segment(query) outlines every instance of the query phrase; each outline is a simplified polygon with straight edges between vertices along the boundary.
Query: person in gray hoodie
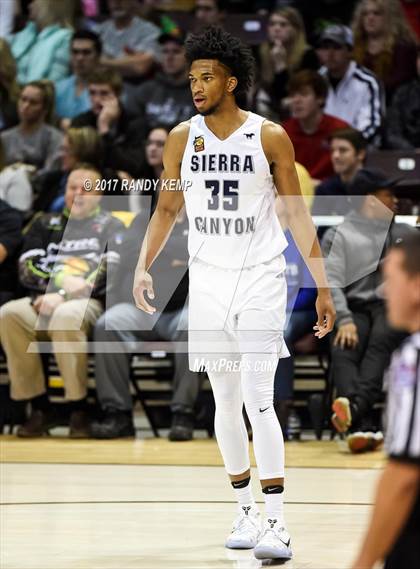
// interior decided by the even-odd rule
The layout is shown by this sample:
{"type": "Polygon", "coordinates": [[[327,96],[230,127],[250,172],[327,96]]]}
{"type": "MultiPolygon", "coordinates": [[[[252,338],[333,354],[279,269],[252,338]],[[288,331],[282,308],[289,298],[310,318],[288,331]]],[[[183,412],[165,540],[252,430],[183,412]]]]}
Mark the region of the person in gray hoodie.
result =
{"type": "MultiPolygon", "coordinates": [[[[345,432],[350,428],[362,427],[369,415],[374,403],[381,399],[383,374],[389,363],[390,354],[404,338],[402,334],[390,328],[386,320],[385,306],[378,290],[382,282],[381,262],[390,246],[404,239],[407,234],[414,230],[408,225],[394,223],[394,216],[397,206],[394,188],[398,180],[388,178],[382,170],[364,168],[358,172],[349,189],[354,209],[345,216],[342,224],[327,231],[322,242],[323,252],[327,255],[326,266],[337,314],[335,335],[331,346],[332,380],[337,392],[337,398],[333,404],[333,423],[338,431],[345,432]]],[[[377,447],[382,439],[372,435],[363,446],[377,447]]],[[[357,448],[352,448],[349,440],[350,450],[361,450],[358,439],[357,448]]]]}
{"type": "Polygon", "coordinates": [[[180,122],[188,119],[196,113],[192,100],[189,84],[187,64],[185,58],[184,39],[182,35],[165,33],[160,36],[159,41],[162,47],[161,62],[161,70],[154,78],[131,90],[127,90],[125,102],[128,113],[136,118],[141,117],[145,122],[146,128],[150,130],[158,125],[164,125],[171,128],[180,122]]]}

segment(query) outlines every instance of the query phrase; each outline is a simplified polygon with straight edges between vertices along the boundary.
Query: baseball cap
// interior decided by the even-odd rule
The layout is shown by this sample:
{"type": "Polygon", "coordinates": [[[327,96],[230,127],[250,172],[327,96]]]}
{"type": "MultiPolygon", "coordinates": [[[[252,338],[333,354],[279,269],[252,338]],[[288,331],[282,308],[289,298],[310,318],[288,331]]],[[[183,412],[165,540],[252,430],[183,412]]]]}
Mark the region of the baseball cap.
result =
{"type": "Polygon", "coordinates": [[[320,36],[319,40],[319,44],[329,41],[337,44],[341,46],[346,46],[353,47],[354,43],[352,30],[348,27],[343,25],[334,24],[329,26],[324,29],[320,36]]]}
{"type": "Polygon", "coordinates": [[[376,168],[361,168],[358,172],[349,186],[348,191],[349,195],[365,195],[374,193],[382,189],[392,188],[395,187],[402,178],[388,178],[386,174],[383,170],[376,168]]]}

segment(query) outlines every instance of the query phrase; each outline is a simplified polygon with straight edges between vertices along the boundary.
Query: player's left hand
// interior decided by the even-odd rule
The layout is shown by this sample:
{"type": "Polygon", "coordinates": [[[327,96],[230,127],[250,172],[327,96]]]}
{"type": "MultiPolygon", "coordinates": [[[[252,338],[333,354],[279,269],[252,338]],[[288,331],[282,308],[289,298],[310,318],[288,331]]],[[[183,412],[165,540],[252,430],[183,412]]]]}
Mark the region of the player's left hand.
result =
{"type": "Polygon", "coordinates": [[[316,309],[318,318],[316,325],[312,328],[316,331],[314,335],[320,339],[333,330],[336,314],[330,291],[328,289],[324,289],[318,292],[318,296],[316,302],[316,309]]]}

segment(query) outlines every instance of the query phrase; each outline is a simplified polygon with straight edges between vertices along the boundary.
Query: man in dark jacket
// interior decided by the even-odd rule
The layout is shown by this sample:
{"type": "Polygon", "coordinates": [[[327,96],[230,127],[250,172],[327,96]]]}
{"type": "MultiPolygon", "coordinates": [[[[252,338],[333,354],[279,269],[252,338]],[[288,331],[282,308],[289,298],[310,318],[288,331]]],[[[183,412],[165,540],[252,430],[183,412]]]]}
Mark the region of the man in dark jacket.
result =
{"type": "Polygon", "coordinates": [[[88,334],[102,311],[107,266],[117,263],[118,256],[115,251],[104,252],[108,243],[113,242],[124,229],[122,223],[100,208],[101,192],[85,192],[86,182],[94,187],[101,178],[99,173],[90,165],[81,165],[72,171],[68,179],[65,196],[66,208],[62,214],[43,214],[35,219],[25,237],[22,253],[19,260],[19,276],[21,285],[29,291],[28,296],[6,303],[1,310],[0,340],[6,355],[11,385],[11,397],[16,400],[27,400],[31,402],[32,412],[27,422],[19,428],[17,434],[22,437],[44,436],[56,421],[49,403],[41,359],[39,353],[30,349],[30,345],[41,339],[50,339],[60,372],[63,379],[66,399],[71,401],[70,436],[74,438],[87,437],[89,433],[85,402],[87,387],[87,360],[86,345],[88,334]]]}
{"type": "Polygon", "coordinates": [[[132,295],[132,285],[136,262],[148,222],[148,216],[144,213],[137,216],[130,227],[120,247],[120,269],[112,293],[108,299],[113,306],[103,314],[96,324],[94,335],[98,347],[100,342],[116,342],[119,346],[129,345],[127,350],[114,350],[96,349],[96,385],[101,406],[105,412],[104,421],[92,425],[92,436],[99,438],[114,438],[134,435],[132,400],[129,385],[131,356],[133,351],[140,354],[145,341],[174,341],[175,353],[172,406],[172,422],[169,438],[173,441],[189,440],[193,437],[194,417],[194,407],[201,388],[202,376],[189,371],[187,349],[187,311],[186,300],[188,293],[187,246],[188,225],[184,213],[179,216],[165,249],[150,270],[157,284],[156,296],[158,304],[156,313],[151,317],[136,308],[132,295]]]}
{"type": "Polygon", "coordinates": [[[312,206],[312,215],[346,215],[352,208],[351,202],[348,195],[348,187],[352,182],[358,171],[362,168],[366,155],[367,142],[360,132],[352,128],[338,130],[333,133],[330,140],[330,151],[332,164],[335,174],[322,182],[317,186],[314,199],[312,206]]]}
{"type": "Polygon", "coordinates": [[[143,117],[148,130],[161,124],[171,128],[180,122],[189,119],[196,112],[193,106],[188,76],[188,68],[185,58],[185,52],[182,35],[168,34],[162,34],[159,40],[162,46],[161,72],[157,74],[155,78],[144,83],[128,96],[127,103],[127,111],[135,117],[143,117]]]}
{"type": "Polygon", "coordinates": [[[144,159],[143,143],[147,131],[145,127],[143,119],[130,120],[125,109],[120,100],[122,85],[121,77],[115,72],[98,69],[89,77],[89,93],[91,101],[91,110],[76,116],[71,123],[71,127],[79,127],[90,126],[97,130],[102,139],[104,152],[103,161],[103,167],[126,173],[133,178],[141,176],[144,159]]]}
{"type": "MultiPolygon", "coordinates": [[[[337,398],[333,405],[334,414],[333,425],[340,431],[357,428],[369,414],[375,402],[381,399],[383,373],[389,362],[390,355],[403,339],[401,333],[391,329],[387,323],[383,299],[378,294],[378,287],[382,284],[381,261],[387,249],[414,230],[407,225],[394,223],[393,218],[397,203],[393,189],[397,180],[391,180],[380,170],[366,168],[359,171],[349,189],[355,209],[347,215],[341,225],[327,231],[322,242],[324,252],[328,254],[326,265],[337,313],[336,330],[331,353],[332,379],[337,390],[337,398]]],[[[349,438],[350,450],[357,451],[373,448],[383,440],[380,436],[375,438],[371,432],[369,436],[349,438]],[[359,444],[361,440],[366,442],[361,449],[359,444]]]]}
{"type": "Polygon", "coordinates": [[[417,77],[410,82],[403,84],[396,92],[393,97],[392,102],[387,114],[387,144],[389,148],[405,150],[410,150],[420,148],[420,123],[419,119],[420,113],[420,45],[417,46],[417,77]]]}

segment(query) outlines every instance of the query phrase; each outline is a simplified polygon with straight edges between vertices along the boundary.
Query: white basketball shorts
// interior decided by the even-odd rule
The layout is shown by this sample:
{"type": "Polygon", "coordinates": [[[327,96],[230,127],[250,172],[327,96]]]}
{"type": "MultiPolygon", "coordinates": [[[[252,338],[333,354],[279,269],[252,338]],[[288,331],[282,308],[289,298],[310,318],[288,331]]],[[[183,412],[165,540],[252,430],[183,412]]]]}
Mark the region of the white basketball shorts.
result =
{"type": "Polygon", "coordinates": [[[267,355],[272,359],[273,352],[278,358],[290,355],[283,338],[286,317],[287,291],[284,256],[280,255],[270,261],[239,270],[230,270],[212,265],[196,259],[190,264],[189,273],[189,364],[191,370],[239,371],[242,353],[259,353],[262,359],[267,355]]]}

